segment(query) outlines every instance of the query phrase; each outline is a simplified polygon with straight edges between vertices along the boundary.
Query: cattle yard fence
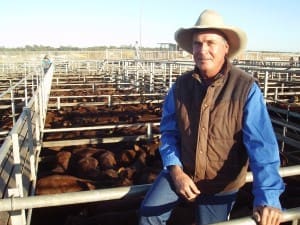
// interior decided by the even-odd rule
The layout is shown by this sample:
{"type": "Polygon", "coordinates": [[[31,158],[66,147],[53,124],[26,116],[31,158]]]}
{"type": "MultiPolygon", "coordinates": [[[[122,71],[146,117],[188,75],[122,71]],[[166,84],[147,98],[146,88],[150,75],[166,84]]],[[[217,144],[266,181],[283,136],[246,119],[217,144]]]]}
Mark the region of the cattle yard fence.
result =
{"type": "MultiPolygon", "coordinates": [[[[126,137],[102,138],[96,138],[65,141],[43,142],[43,134],[54,132],[69,132],[81,130],[113,129],[117,127],[142,126],[147,127],[145,135],[130,137],[134,140],[157,137],[152,133],[153,126],[159,126],[159,123],[144,123],[50,129],[44,127],[48,109],[59,110],[64,106],[80,105],[84,106],[95,105],[106,105],[147,102],[156,103],[161,103],[168,89],[180,74],[193,68],[193,63],[189,61],[119,60],[77,60],[67,61],[63,59],[54,63],[45,75],[38,64],[27,69],[25,75],[18,77],[18,81],[11,79],[6,90],[1,93],[0,100],[4,102],[1,106],[6,110],[10,108],[13,125],[11,129],[7,131],[0,149],[1,174],[0,183],[2,197],[0,201],[0,224],[6,224],[19,225],[30,224],[32,209],[35,208],[92,202],[123,198],[125,196],[134,196],[144,194],[150,185],[142,185],[87,191],[83,191],[79,193],[68,193],[52,195],[34,196],[38,166],[39,154],[43,147],[54,146],[80,145],[85,143],[114,142],[127,141],[126,137]],[[84,93],[80,95],[65,94],[61,96],[51,96],[51,91],[56,90],[67,92],[79,87],[94,94],[88,94],[84,93]],[[112,94],[116,90],[135,90],[140,98],[138,101],[134,100],[135,94],[130,95],[112,94]],[[18,98],[23,103],[21,112],[15,113],[16,106],[18,98]],[[106,89],[110,93],[99,96],[96,91],[106,89]],[[109,84],[109,88],[102,86],[109,84]],[[14,96],[17,91],[18,97],[14,96]]],[[[265,62],[263,66],[256,61],[236,61],[235,64],[257,77],[267,103],[275,103],[282,102],[287,103],[287,109],[280,109],[270,106],[270,110],[274,115],[272,121],[278,138],[282,145],[290,145],[298,150],[289,154],[295,159],[299,161],[299,123],[293,122],[300,119],[298,112],[291,112],[290,107],[298,101],[289,102],[290,96],[299,96],[300,90],[300,76],[299,65],[291,65],[286,61],[265,62]]],[[[300,207],[284,210],[284,221],[292,221],[295,225],[300,218],[300,207]]],[[[282,177],[300,175],[300,165],[279,168],[282,177]]],[[[220,224],[256,224],[251,218],[243,218],[220,224]]],[[[251,172],[247,176],[247,183],[252,181],[251,172]]],[[[9,78],[3,76],[4,80],[9,78]]],[[[29,68],[27,64],[24,68],[29,68]]]]}

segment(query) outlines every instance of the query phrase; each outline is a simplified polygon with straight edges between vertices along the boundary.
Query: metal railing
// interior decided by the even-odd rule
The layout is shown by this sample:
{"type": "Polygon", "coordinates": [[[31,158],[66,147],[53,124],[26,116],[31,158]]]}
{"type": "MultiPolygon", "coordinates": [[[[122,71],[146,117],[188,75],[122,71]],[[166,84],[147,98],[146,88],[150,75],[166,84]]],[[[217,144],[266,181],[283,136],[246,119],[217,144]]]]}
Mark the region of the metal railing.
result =
{"type": "MultiPolygon", "coordinates": [[[[296,207],[298,208],[287,209],[289,210],[284,210],[283,213],[281,223],[286,222],[292,221],[292,225],[298,225],[300,221],[300,207],[296,207]]],[[[257,222],[251,217],[243,217],[245,218],[233,219],[225,222],[215,223],[212,225],[257,225],[257,222]]]]}
{"type": "MultiPolygon", "coordinates": [[[[12,225],[30,223],[30,213],[31,209],[35,208],[73,204],[84,203],[117,199],[127,196],[129,197],[145,193],[150,185],[143,185],[139,186],[135,186],[88,191],[84,191],[76,193],[68,193],[52,195],[38,196],[25,196],[18,190],[21,193],[15,194],[13,188],[21,188],[17,186],[11,188],[12,190],[8,198],[0,199],[0,212],[11,212],[14,217],[12,220],[12,225]],[[25,223],[25,217],[24,213],[25,208],[29,210],[28,216],[25,223]]],[[[30,140],[29,144],[31,149],[34,148],[34,155],[36,150],[39,151],[41,146],[39,142],[43,138],[39,136],[44,132],[44,126],[53,76],[54,67],[52,67],[45,76],[37,81],[38,89],[33,99],[36,101],[34,108],[38,113],[39,122],[36,122],[37,127],[31,131],[37,137],[35,142],[30,140]]],[[[17,132],[12,132],[7,140],[0,150],[0,163],[4,158],[10,149],[16,157],[16,164],[18,164],[19,144],[18,139],[19,137],[17,132]]],[[[291,167],[281,168],[280,172],[283,177],[287,176],[300,175],[300,166],[293,166],[291,167]]],[[[284,212],[284,218],[291,220],[299,219],[300,215],[299,207],[294,209],[290,209],[284,212]]],[[[27,118],[31,113],[29,109],[25,109],[22,119],[27,118]]],[[[168,73],[167,73],[171,80],[173,70],[173,66],[170,65],[168,73]]],[[[252,175],[249,173],[247,176],[247,182],[252,182],[252,175]]],[[[249,219],[249,224],[253,224],[253,220],[250,218],[244,218],[246,224],[249,219]]],[[[36,173],[35,168],[31,163],[32,174],[36,173]]],[[[152,66],[156,65],[150,63],[150,68],[152,67],[152,76],[155,71],[152,66]]],[[[17,185],[23,185],[19,178],[15,178],[18,180],[17,185]]],[[[16,173],[17,177],[21,177],[20,173],[16,173]]]]}
{"type": "MultiPolygon", "coordinates": [[[[53,194],[36,196],[32,196],[20,198],[10,197],[12,198],[4,199],[0,200],[0,211],[12,211],[10,212],[26,209],[38,208],[56,206],[60,206],[74,204],[97,202],[101,201],[121,199],[126,196],[127,197],[132,197],[144,194],[149,188],[152,184],[147,184],[145,185],[139,185],[126,187],[122,187],[103,189],[86,191],[74,192],[58,194],[53,194]]],[[[291,209],[283,211],[283,222],[300,219],[300,208],[295,208],[291,209]]],[[[280,168],[280,175],[283,177],[299,175],[300,171],[300,165],[293,166],[280,168]]],[[[233,225],[234,224],[255,224],[254,220],[249,217],[237,219],[222,223],[221,224],[233,225]]],[[[246,182],[253,182],[253,177],[251,172],[247,172],[246,182]]]]}
{"type": "MultiPolygon", "coordinates": [[[[0,173],[1,177],[0,181],[2,185],[0,189],[1,193],[3,199],[22,198],[34,194],[33,188],[36,180],[38,156],[41,148],[40,142],[46,114],[48,100],[50,92],[53,73],[53,67],[51,67],[47,73],[37,75],[37,85],[38,87],[34,92],[27,105],[23,110],[15,124],[6,137],[0,149],[0,162],[1,168],[0,173]]],[[[22,209],[9,215],[7,214],[0,213],[0,224],[4,223],[5,224],[10,220],[12,225],[17,224],[26,224],[26,217],[24,209],[22,209]]],[[[29,214],[32,212],[29,209],[29,214]]]]}

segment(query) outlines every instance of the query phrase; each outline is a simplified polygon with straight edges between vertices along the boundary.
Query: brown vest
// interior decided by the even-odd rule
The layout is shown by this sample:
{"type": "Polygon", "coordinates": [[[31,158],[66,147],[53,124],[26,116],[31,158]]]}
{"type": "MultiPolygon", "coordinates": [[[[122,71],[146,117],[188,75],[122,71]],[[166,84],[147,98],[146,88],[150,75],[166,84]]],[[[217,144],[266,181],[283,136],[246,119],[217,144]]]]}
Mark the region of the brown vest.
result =
{"type": "Polygon", "coordinates": [[[202,193],[216,193],[237,190],[245,183],[245,179],[248,166],[248,156],[242,138],[243,109],[250,89],[254,82],[254,78],[238,68],[227,62],[226,71],[208,87],[202,82],[198,74],[193,71],[188,72],[179,77],[176,82],[175,101],[179,128],[181,136],[181,158],[185,172],[191,176],[202,193]]]}

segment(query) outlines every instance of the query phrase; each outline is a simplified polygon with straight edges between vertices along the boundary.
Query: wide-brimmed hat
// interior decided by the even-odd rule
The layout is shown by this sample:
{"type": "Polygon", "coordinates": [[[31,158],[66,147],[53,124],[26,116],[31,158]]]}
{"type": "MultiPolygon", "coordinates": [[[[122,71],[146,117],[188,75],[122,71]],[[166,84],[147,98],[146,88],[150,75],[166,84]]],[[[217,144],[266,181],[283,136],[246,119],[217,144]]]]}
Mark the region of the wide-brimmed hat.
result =
{"type": "Polygon", "coordinates": [[[181,28],[176,31],[175,35],[175,39],[179,46],[184,50],[192,54],[193,50],[192,44],[193,38],[193,34],[196,32],[210,30],[216,30],[224,34],[227,41],[229,45],[229,51],[227,57],[230,59],[242,52],[246,48],[247,38],[246,33],[237,27],[225,25],[221,16],[216,12],[212,10],[204,10],[201,14],[193,27],[187,28],[181,28]]]}

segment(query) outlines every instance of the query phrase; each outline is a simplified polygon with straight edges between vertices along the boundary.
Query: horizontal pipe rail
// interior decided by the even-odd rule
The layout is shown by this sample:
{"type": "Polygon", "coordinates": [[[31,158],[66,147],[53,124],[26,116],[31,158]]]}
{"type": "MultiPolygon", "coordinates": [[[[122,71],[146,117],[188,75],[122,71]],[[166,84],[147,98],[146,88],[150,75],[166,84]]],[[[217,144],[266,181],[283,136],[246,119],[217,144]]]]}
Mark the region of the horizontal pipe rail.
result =
{"type": "MultiPolygon", "coordinates": [[[[281,113],[284,114],[288,114],[290,118],[291,117],[294,117],[300,119],[300,113],[295,112],[291,111],[289,111],[286,109],[276,108],[275,106],[267,105],[268,110],[275,112],[281,113]]],[[[277,101],[277,102],[281,103],[278,101],[277,101]]],[[[273,100],[272,102],[274,102],[273,100]]]]}
{"type": "Polygon", "coordinates": [[[138,97],[151,96],[155,97],[157,96],[161,97],[165,97],[165,94],[157,93],[146,93],[142,94],[119,94],[105,95],[107,94],[99,95],[82,95],[74,96],[76,95],[69,96],[63,95],[65,96],[51,96],[50,99],[57,99],[55,98],[60,97],[61,99],[65,99],[72,98],[70,99],[77,98],[83,98],[81,97],[93,98],[98,97],[98,98],[111,96],[112,97],[138,97]]]}
{"type": "Polygon", "coordinates": [[[58,141],[43,141],[42,146],[42,147],[46,148],[47,147],[69,146],[84,145],[94,144],[98,144],[103,143],[101,144],[110,143],[115,143],[131,141],[149,140],[149,138],[151,138],[160,138],[161,135],[159,134],[153,134],[151,135],[153,136],[149,137],[149,135],[127,136],[116,137],[98,138],[78,139],[74,139],[58,141]]]}
{"type": "MultiPolygon", "coordinates": [[[[85,102],[67,103],[60,103],[61,108],[62,107],[71,106],[97,106],[102,105],[100,106],[107,105],[122,105],[137,104],[146,103],[159,104],[163,102],[165,100],[161,99],[159,100],[157,99],[152,99],[154,100],[136,101],[116,101],[109,104],[108,102],[85,102]]],[[[56,103],[49,103],[48,106],[48,108],[54,107],[56,108],[58,104],[56,103]]]]}
{"type": "MultiPolygon", "coordinates": [[[[151,184],[146,184],[144,185],[138,185],[126,187],[122,187],[103,189],[93,190],[87,191],[73,192],[58,194],[54,194],[16,198],[13,197],[0,200],[0,211],[12,211],[31,208],[36,208],[56,206],[85,203],[120,199],[126,197],[131,197],[143,194],[148,190],[151,184]]],[[[300,165],[296,165],[298,166],[293,166],[280,168],[280,175],[283,177],[297,175],[299,175],[300,165]]],[[[246,182],[250,182],[253,180],[251,172],[248,172],[247,175],[246,182]]]]}
{"type": "MultiPolygon", "coordinates": [[[[140,185],[133,188],[124,187],[120,188],[113,188],[116,189],[113,193],[103,190],[85,191],[72,193],[68,193],[60,194],[63,205],[69,205],[70,200],[77,200],[77,203],[84,203],[86,199],[90,202],[97,202],[99,197],[103,199],[109,200],[114,199],[120,199],[126,196],[119,193],[123,191],[127,192],[126,197],[134,196],[139,194],[143,194],[146,192],[150,185],[140,185]],[[88,192],[92,193],[94,195],[84,195],[88,192]]],[[[0,204],[0,211],[12,211],[19,210],[25,207],[32,206],[29,208],[37,208],[44,207],[44,203],[48,204],[48,207],[53,206],[57,206],[57,202],[52,197],[56,195],[43,195],[45,196],[40,196],[39,201],[32,200],[36,197],[28,197],[27,202],[23,201],[18,201],[19,199],[8,200],[6,204],[0,204]],[[9,210],[8,206],[12,206],[9,210]]],[[[241,225],[239,224],[248,225],[256,225],[255,220],[251,217],[245,217],[243,218],[235,219],[224,222],[216,223],[213,225],[241,225]]],[[[281,222],[294,221],[292,220],[300,219],[300,207],[288,209],[283,211],[283,216],[281,222]]]]}
{"type": "Polygon", "coordinates": [[[7,89],[7,90],[0,94],[0,99],[6,95],[6,94],[10,94],[10,91],[14,89],[18,86],[24,82],[25,78],[22,79],[18,82],[12,86],[7,89]]]}
{"type": "Polygon", "coordinates": [[[0,211],[13,211],[23,209],[32,208],[36,208],[67,205],[93,202],[120,199],[126,197],[130,197],[139,195],[145,193],[152,184],[148,184],[146,185],[139,185],[127,187],[121,187],[105,189],[85,191],[56,194],[47,195],[33,196],[21,198],[9,198],[0,200],[0,211]]]}
{"type": "Polygon", "coordinates": [[[140,126],[146,126],[149,124],[155,126],[159,126],[160,124],[160,122],[151,123],[147,122],[145,123],[141,123],[127,124],[109,125],[96,126],[82,127],[61,128],[45,129],[42,131],[45,133],[64,132],[80,131],[95,130],[111,129],[120,128],[126,128],[140,126]]]}
{"type": "MultiPolygon", "coordinates": [[[[281,177],[287,177],[291,176],[300,175],[300,165],[296,165],[294,166],[282,167],[279,169],[279,173],[281,177]]],[[[246,178],[246,182],[252,182],[253,180],[253,176],[251,172],[248,172],[246,178]]]]}
{"type": "Polygon", "coordinates": [[[295,124],[289,124],[288,122],[284,121],[284,122],[280,120],[276,119],[271,119],[271,121],[273,124],[280,125],[280,126],[289,128],[293,130],[293,131],[297,131],[300,132],[300,126],[295,124]]]}
{"type": "MultiPolygon", "coordinates": [[[[251,217],[243,217],[245,218],[234,219],[224,222],[215,223],[212,225],[257,225],[256,221],[251,217]]],[[[281,222],[285,222],[292,221],[298,219],[300,219],[300,207],[296,208],[293,208],[286,210],[283,211],[283,216],[281,222]]]]}

